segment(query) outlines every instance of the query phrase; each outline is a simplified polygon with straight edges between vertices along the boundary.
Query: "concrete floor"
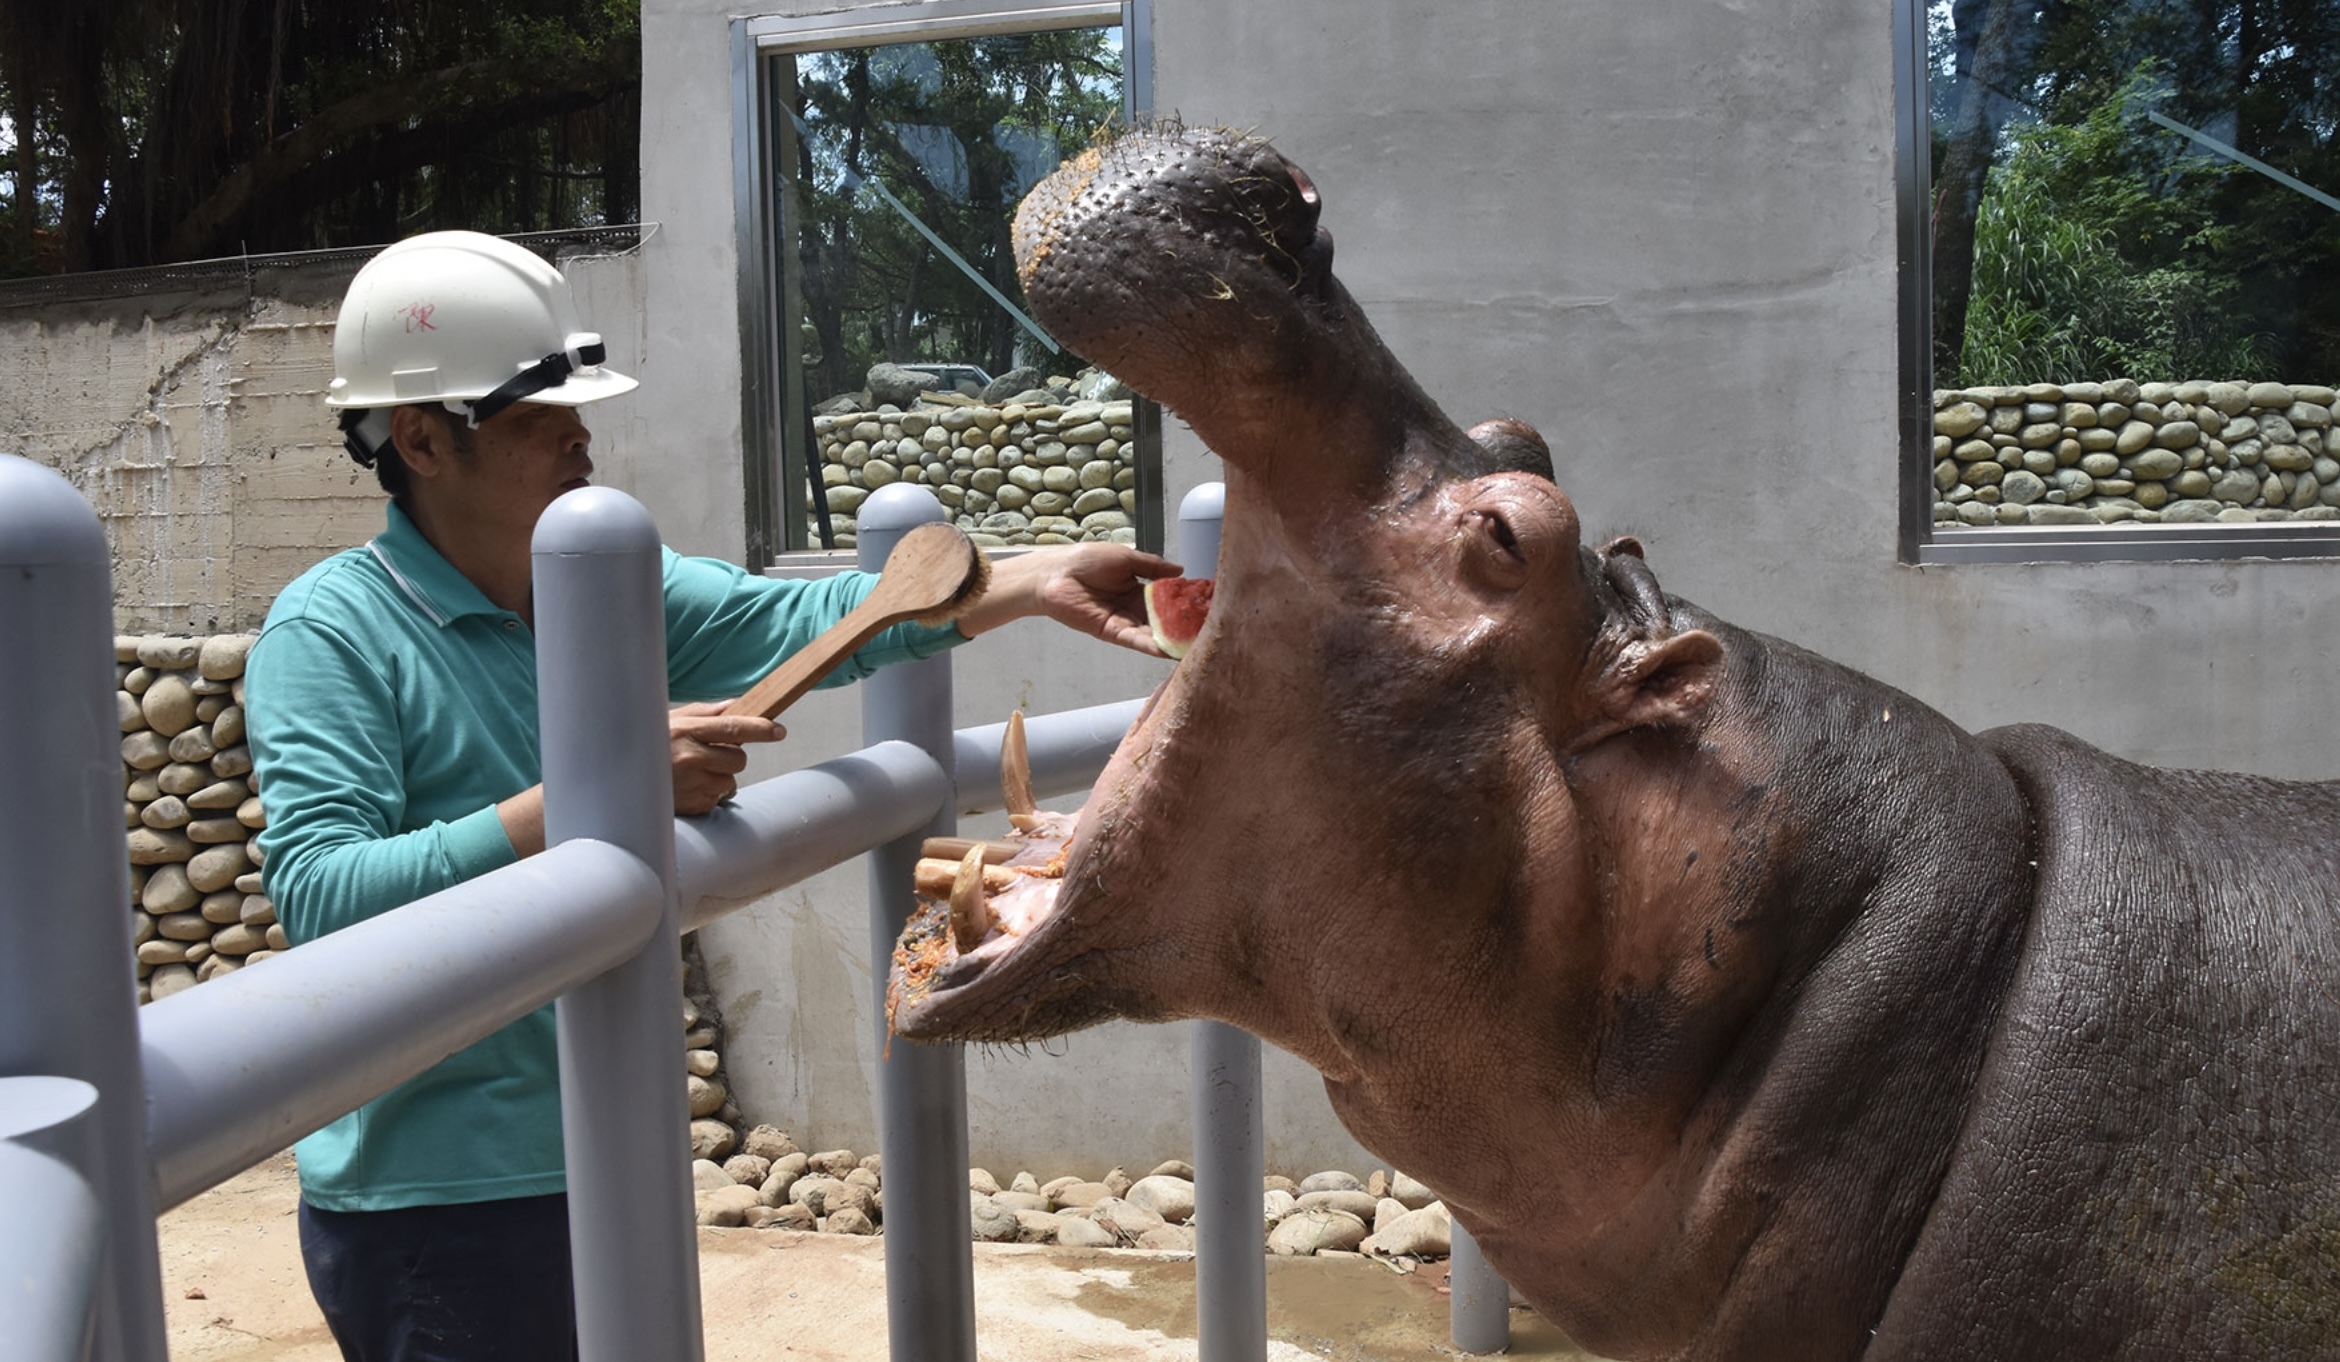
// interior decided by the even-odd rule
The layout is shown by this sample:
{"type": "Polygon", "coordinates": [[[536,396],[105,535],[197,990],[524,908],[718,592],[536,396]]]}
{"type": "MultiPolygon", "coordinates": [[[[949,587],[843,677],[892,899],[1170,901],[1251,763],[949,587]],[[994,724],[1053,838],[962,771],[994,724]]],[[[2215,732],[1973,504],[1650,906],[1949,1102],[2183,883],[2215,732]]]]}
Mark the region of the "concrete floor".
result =
{"type": "MultiPolygon", "coordinates": [[[[177,1362],[338,1362],[338,1355],[307,1291],[298,1255],[295,1179],[289,1158],[280,1156],[172,1211],[159,1221],[172,1358],[177,1362]]],[[[1029,1245],[975,1245],[979,1354],[999,1362],[1161,1362],[1196,1358],[1192,1262],[1181,1255],[1029,1245]]],[[[882,1362],[887,1356],[881,1239],[752,1230],[702,1230],[699,1238],[707,1362],[882,1362]]],[[[1402,1274],[1384,1263],[1352,1257],[1268,1259],[1270,1362],[1403,1362],[1459,1356],[1448,1345],[1443,1263],[1402,1274]]],[[[1597,1362],[1528,1310],[1514,1309],[1512,1356],[1597,1362]]]]}

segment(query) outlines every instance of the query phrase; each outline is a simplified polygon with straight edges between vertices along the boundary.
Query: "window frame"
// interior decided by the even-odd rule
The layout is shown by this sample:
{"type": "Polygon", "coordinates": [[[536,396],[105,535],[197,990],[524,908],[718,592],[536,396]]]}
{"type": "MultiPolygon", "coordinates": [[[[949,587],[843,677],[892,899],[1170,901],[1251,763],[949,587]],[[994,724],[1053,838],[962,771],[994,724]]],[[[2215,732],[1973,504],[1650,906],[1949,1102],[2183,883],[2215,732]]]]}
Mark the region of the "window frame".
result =
{"type": "Polygon", "coordinates": [[[1897,541],[1899,562],[1917,566],[2002,563],[2340,558],[2340,522],[2276,522],[2247,525],[2215,524],[1981,527],[1943,532],[1933,522],[1932,272],[1929,227],[1933,191],[1927,0],[1894,0],[1893,57],[1896,115],[1895,170],[1898,306],[1897,311],[1901,493],[1897,541]]]}
{"type": "MultiPolygon", "coordinates": [[[[1151,0],[898,0],[888,3],[802,16],[766,15],[731,19],[733,159],[740,337],[743,466],[747,567],[777,576],[824,576],[854,564],[855,549],[788,549],[788,528],[810,514],[807,480],[787,477],[786,450],[779,424],[784,412],[804,407],[801,365],[794,362],[794,328],[781,326],[784,269],[779,222],[766,188],[774,183],[779,149],[765,74],[768,59],[791,53],[1119,25],[1123,36],[1124,117],[1135,123],[1152,112],[1151,0]]],[[[1134,439],[1139,444],[1139,544],[1156,551],[1161,547],[1164,514],[1159,407],[1140,397],[1133,404],[1134,439]]],[[[995,550],[995,557],[1023,551],[995,550]]]]}

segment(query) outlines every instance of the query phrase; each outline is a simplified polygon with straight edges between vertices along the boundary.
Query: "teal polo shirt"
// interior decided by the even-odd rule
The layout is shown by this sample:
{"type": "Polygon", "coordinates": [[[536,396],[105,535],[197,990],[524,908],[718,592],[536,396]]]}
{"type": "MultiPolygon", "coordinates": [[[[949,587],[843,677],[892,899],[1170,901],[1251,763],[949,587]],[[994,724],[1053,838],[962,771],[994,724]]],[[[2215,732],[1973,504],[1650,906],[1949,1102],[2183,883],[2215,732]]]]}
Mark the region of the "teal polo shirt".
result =
{"type": "MultiPolygon", "coordinates": [[[[541,782],[533,632],[519,617],[492,604],[392,504],[381,536],[316,565],[281,592],[250,655],[244,680],[248,733],[268,826],[260,835],[267,889],[288,937],[297,945],[517,860],[494,805],[541,782]]],[[[539,1195],[564,1191],[554,1016],[549,1004],[300,1141],[296,1147],[304,1199],[326,1210],[361,1211],[539,1195]]],[[[662,563],[670,699],[681,701],[736,697],[862,601],[875,576],[850,572],[817,582],[769,580],[719,561],[665,552],[662,563]]],[[[963,640],[957,629],[902,625],[879,635],[822,684],[843,684],[888,664],[932,655],[963,640]]]]}

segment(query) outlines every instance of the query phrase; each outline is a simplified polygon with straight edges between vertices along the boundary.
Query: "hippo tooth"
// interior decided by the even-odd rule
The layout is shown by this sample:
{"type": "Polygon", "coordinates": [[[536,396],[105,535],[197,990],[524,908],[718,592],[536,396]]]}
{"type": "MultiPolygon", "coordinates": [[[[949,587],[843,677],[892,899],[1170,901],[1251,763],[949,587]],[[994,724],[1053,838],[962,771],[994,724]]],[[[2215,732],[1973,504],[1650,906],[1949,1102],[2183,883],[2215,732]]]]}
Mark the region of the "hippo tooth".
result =
{"type": "Polygon", "coordinates": [[[988,865],[998,865],[1016,856],[1023,848],[1017,843],[1001,840],[982,840],[959,837],[929,837],[922,842],[920,854],[922,858],[939,858],[955,864],[972,846],[981,845],[984,849],[984,862],[988,865]]]}
{"type": "Polygon", "coordinates": [[[1030,815],[1038,811],[1031,785],[1029,759],[1022,710],[1012,712],[1007,724],[1001,752],[1001,772],[1004,806],[1011,815],[1030,815]]]}
{"type": "Polygon", "coordinates": [[[952,936],[960,954],[973,953],[991,928],[991,918],[984,896],[985,867],[980,846],[970,849],[960,863],[949,889],[952,936]]]}
{"type": "MultiPolygon", "coordinates": [[[[944,898],[953,893],[963,862],[930,857],[920,859],[914,868],[914,887],[917,893],[930,897],[944,898]]],[[[996,893],[1009,887],[1017,877],[1015,873],[990,864],[980,864],[980,881],[985,892],[996,893]]],[[[966,855],[982,856],[980,849],[971,849],[966,855]]]]}

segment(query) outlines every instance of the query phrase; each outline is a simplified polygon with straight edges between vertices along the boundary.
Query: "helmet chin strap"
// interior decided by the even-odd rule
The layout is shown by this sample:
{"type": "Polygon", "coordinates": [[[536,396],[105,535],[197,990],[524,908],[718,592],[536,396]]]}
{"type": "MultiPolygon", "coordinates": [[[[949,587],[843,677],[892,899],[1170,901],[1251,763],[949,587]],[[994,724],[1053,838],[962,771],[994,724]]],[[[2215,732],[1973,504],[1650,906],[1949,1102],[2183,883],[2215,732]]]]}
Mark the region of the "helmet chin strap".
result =
{"type": "Polygon", "coordinates": [[[488,394],[469,404],[448,403],[450,409],[463,410],[469,426],[473,429],[514,403],[534,394],[564,384],[572,372],[601,364],[606,356],[606,348],[597,334],[579,333],[566,350],[549,354],[523,369],[488,394]]]}
{"type": "MultiPolygon", "coordinates": [[[[441,404],[449,411],[464,417],[471,430],[516,402],[565,383],[572,373],[604,363],[607,349],[597,334],[579,333],[570,337],[571,345],[526,366],[500,386],[476,400],[445,398],[441,404]]],[[[344,408],[338,418],[347,452],[362,467],[373,468],[392,438],[390,408],[344,408]]]]}

